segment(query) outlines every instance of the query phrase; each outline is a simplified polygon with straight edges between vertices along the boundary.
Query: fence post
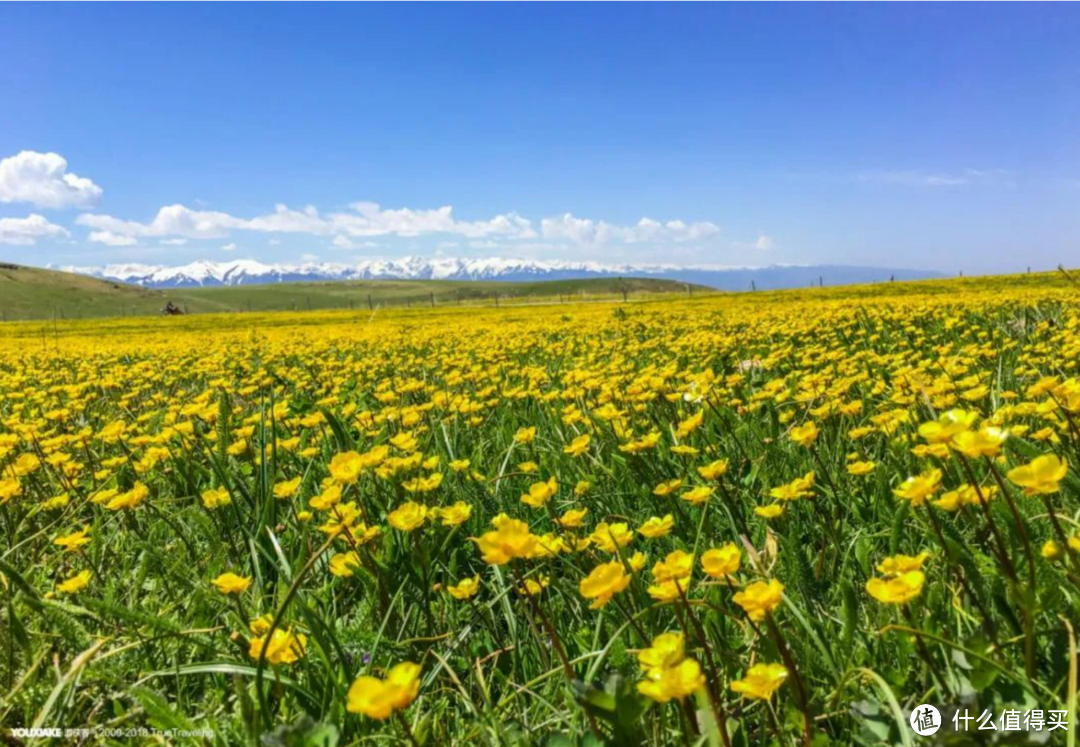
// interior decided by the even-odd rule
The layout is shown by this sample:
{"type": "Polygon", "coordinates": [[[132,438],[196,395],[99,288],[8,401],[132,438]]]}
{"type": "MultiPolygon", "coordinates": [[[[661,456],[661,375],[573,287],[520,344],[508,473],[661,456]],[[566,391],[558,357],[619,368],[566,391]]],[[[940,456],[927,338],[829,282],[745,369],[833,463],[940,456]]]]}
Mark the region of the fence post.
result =
{"type": "Polygon", "coordinates": [[[431,307],[434,308],[435,306],[435,302],[434,293],[430,291],[430,297],[431,307]]]}
{"type": "Polygon", "coordinates": [[[368,294],[367,297],[367,302],[369,310],[373,310],[373,308],[372,299],[370,294],[368,294]]]}

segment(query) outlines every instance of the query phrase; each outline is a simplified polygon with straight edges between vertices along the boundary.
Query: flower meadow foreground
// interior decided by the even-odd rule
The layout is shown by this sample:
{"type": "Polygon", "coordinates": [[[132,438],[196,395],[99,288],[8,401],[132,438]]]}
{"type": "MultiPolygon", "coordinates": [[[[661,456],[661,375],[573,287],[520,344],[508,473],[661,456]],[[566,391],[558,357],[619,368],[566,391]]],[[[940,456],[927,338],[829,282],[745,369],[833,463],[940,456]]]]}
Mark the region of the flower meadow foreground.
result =
{"type": "Polygon", "coordinates": [[[3,325],[0,332],[0,726],[102,729],[146,729],[194,731],[207,744],[732,745],[915,744],[908,716],[920,704],[936,704],[950,733],[954,714],[992,714],[1002,743],[1065,744],[1076,724],[1077,624],[1080,620],[1080,293],[1062,277],[1034,276],[609,304],[354,313],[300,313],[3,325]],[[1036,709],[1047,721],[1006,730],[1005,713],[1036,709]],[[1050,727],[1062,712],[1069,729],[1050,727]]]}

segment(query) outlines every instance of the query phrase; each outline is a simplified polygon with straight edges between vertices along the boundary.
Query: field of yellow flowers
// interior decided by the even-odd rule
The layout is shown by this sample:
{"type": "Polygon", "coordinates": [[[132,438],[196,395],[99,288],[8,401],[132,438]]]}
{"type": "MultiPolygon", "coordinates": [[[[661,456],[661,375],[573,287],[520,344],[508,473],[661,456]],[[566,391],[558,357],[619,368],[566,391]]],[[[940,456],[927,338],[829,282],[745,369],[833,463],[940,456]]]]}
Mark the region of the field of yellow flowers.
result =
{"type": "Polygon", "coordinates": [[[1015,745],[1075,741],[1080,572],[1080,293],[1063,279],[1036,276],[579,306],[368,313],[298,313],[4,325],[0,342],[0,726],[92,729],[89,741],[130,745],[132,733],[162,743],[301,745],[731,745],[916,744],[907,716],[918,703],[936,703],[943,713],[1040,709],[1068,712],[1070,729],[999,734],[1015,745]]]}

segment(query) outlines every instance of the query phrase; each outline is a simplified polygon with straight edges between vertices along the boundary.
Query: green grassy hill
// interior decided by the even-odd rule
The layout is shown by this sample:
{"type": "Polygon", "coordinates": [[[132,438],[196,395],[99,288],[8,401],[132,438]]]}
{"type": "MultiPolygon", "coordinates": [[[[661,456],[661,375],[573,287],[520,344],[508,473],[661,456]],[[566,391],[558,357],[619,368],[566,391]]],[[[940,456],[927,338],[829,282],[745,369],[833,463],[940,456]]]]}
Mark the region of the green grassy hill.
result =
{"type": "Polygon", "coordinates": [[[0,263],[0,319],[9,320],[52,318],[68,318],[156,314],[166,304],[166,296],[160,292],[71,273],[0,263]]]}
{"type": "MultiPolygon", "coordinates": [[[[3,320],[68,319],[157,314],[170,301],[191,313],[337,309],[374,307],[479,304],[485,305],[582,300],[621,299],[624,289],[630,299],[647,294],[688,292],[686,284],[667,280],[619,278],[526,282],[415,280],[390,280],[290,283],[153,290],[64,272],[0,263],[0,316],[3,320]]],[[[693,292],[714,292],[702,286],[693,286],[693,292]]]]}

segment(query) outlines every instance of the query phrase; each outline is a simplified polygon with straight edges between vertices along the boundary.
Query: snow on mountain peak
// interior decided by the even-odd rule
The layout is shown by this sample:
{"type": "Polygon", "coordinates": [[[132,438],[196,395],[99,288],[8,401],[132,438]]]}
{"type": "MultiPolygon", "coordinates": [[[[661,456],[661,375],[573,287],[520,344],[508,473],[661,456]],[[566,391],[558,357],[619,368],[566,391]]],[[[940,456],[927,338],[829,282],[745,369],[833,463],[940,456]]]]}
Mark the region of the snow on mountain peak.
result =
{"type": "Polygon", "coordinates": [[[766,267],[742,267],[702,264],[697,265],[605,263],[593,261],[554,260],[535,260],[503,257],[465,258],[407,256],[395,259],[366,259],[353,264],[307,261],[297,264],[268,264],[252,259],[239,259],[222,262],[200,260],[176,267],[132,263],[112,264],[101,267],[70,267],[65,269],[87,275],[154,288],[170,288],[311,281],[405,279],[532,281],[627,276],[676,280],[735,290],[750,288],[752,279],[758,288],[805,287],[824,275],[830,284],[862,282],[939,276],[935,273],[866,267],[773,265],[766,267]]]}

